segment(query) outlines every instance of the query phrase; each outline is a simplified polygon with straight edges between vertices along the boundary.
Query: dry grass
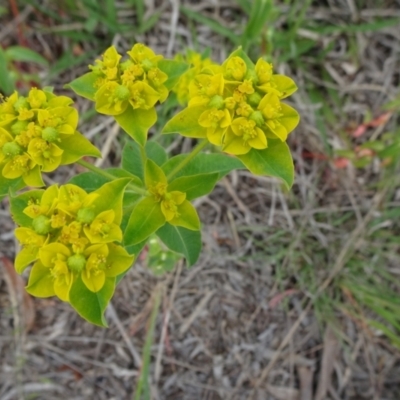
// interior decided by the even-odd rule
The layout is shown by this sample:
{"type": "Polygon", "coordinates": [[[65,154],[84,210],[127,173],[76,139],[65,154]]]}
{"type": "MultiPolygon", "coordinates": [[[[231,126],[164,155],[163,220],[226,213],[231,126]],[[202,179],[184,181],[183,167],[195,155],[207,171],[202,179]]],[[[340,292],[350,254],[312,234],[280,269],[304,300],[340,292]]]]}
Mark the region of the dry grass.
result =
{"type": "MultiPolygon", "coordinates": [[[[6,201],[2,203],[0,245],[0,399],[132,399],[140,368],[142,351],[155,292],[162,291],[162,304],[152,348],[151,380],[152,398],[174,400],[258,399],[295,400],[351,399],[396,400],[400,398],[400,353],[380,330],[370,327],[368,318],[383,319],[362,306],[349,289],[348,277],[368,278],[375,275],[375,264],[392,278],[391,290],[399,295],[399,249],[384,242],[388,236],[400,235],[398,220],[386,213],[400,208],[398,180],[387,183],[386,170],[375,160],[365,168],[338,168],[330,154],[337,148],[352,148],[370,138],[379,139],[384,132],[396,130],[396,114],[383,125],[370,129],[360,138],[350,136],[370,112],[374,118],[383,113],[383,106],[399,93],[399,63],[400,34],[397,25],[375,31],[315,33],[300,26],[298,36],[318,35],[318,46],[297,59],[279,63],[277,69],[295,79],[300,89],[293,97],[292,103],[302,114],[302,123],[290,139],[296,166],[296,181],[292,191],[287,194],[273,178],[256,178],[245,171],[235,172],[221,182],[210,196],[198,200],[196,204],[203,222],[203,251],[200,261],[190,270],[179,264],[173,273],[157,279],[147,270],[145,261],[138,261],[120,284],[107,315],[110,329],[97,328],[83,321],[69,306],[54,299],[32,299],[24,294],[22,281],[13,272],[11,261],[17,251],[6,201]],[[319,55],[325,49],[327,54],[319,60],[319,55]]],[[[153,29],[134,37],[164,54],[173,54],[196,42],[202,48],[210,46],[214,60],[221,60],[229,51],[229,42],[204,25],[195,25],[179,12],[177,1],[163,2],[149,1],[146,13],[163,12],[153,29]]],[[[18,31],[16,21],[23,21],[25,40],[54,62],[65,52],[73,52],[77,56],[93,49],[94,43],[81,43],[71,48],[69,40],[45,31],[43,14],[21,1],[19,18],[4,16],[0,37],[5,46],[16,43],[18,31]]],[[[399,1],[364,1],[360,8],[354,0],[317,1],[307,12],[304,20],[326,22],[338,26],[369,22],[381,17],[400,17],[399,1]]],[[[108,117],[99,116],[82,122],[81,129],[106,155],[103,166],[117,164],[122,142],[108,117]]],[[[238,33],[245,18],[234,1],[181,1],[187,6],[218,21],[238,33]]],[[[60,75],[47,76],[39,71],[43,81],[61,92],[63,84],[85,71],[85,63],[64,70],[60,75]]],[[[133,21],[136,13],[128,3],[116,2],[121,22],[133,21]]],[[[74,173],[74,168],[64,168],[48,179],[48,183],[67,181],[74,173]]],[[[131,40],[117,33],[112,42],[122,49],[130,48],[131,40]]],[[[175,151],[189,151],[192,142],[177,140],[169,145],[175,151]]],[[[281,13],[276,26],[283,30],[288,8],[280,4],[281,13]]],[[[85,113],[91,105],[79,99],[80,110],[85,113]]],[[[71,28],[54,24],[58,30],[71,28]]]]}

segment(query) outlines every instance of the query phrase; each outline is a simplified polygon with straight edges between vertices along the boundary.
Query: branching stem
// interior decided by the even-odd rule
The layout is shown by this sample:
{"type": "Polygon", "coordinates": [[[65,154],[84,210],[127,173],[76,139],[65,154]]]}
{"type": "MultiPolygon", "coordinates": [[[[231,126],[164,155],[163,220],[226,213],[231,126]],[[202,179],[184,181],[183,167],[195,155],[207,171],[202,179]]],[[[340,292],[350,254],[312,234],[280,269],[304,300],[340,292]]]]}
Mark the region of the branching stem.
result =
{"type": "Polygon", "coordinates": [[[177,165],[172,170],[167,176],[167,180],[170,181],[172,177],[173,177],[189,163],[197,154],[207,146],[208,142],[205,138],[204,140],[199,143],[192,151],[192,152],[186,157],[177,165]]]}
{"type": "MultiPolygon", "coordinates": [[[[118,178],[117,177],[99,168],[94,165],[87,162],[83,160],[78,160],[76,163],[93,172],[108,179],[114,180],[118,178]]],[[[147,195],[147,191],[144,189],[139,187],[132,183],[128,184],[129,189],[138,194],[145,196],[147,195]]]]}

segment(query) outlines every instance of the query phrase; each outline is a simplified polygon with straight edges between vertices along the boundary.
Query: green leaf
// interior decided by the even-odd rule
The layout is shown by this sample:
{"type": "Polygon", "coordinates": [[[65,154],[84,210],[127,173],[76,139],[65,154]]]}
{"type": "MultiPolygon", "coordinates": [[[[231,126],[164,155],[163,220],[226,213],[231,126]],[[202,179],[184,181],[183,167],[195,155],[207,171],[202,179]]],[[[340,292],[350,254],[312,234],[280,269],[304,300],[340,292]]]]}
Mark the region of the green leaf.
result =
{"type": "Polygon", "coordinates": [[[86,172],[77,175],[72,178],[69,183],[76,185],[80,187],[89,193],[92,192],[111,180],[111,177],[110,179],[92,172],[86,172]]]}
{"type": "Polygon", "coordinates": [[[150,187],[155,185],[158,183],[167,183],[167,180],[165,174],[161,168],[154,162],[152,160],[148,159],[146,163],[145,178],[145,183],[146,187],[150,187]]]}
{"type": "MultiPolygon", "coordinates": [[[[243,169],[245,168],[242,162],[236,158],[225,154],[212,154],[200,153],[194,157],[191,161],[175,175],[177,178],[181,176],[190,176],[211,173],[218,173],[218,180],[233,170],[238,169],[243,169]]],[[[162,167],[166,175],[167,175],[180,163],[189,155],[181,154],[168,160],[162,167]]]]}
{"type": "Polygon", "coordinates": [[[18,61],[35,63],[44,66],[48,66],[48,61],[38,53],[28,48],[20,46],[10,46],[5,51],[6,57],[11,61],[18,61]]]}
{"type": "Polygon", "coordinates": [[[83,282],[80,275],[73,284],[69,294],[70,299],[70,303],[80,316],[89,322],[99,326],[106,327],[108,326],[104,316],[106,308],[113,295],[115,286],[115,278],[107,278],[103,287],[100,291],[95,293],[90,291],[83,282]]]}
{"type": "Polygon", "coordinates": [[[122,168],[125,170],[138,177],[143,181],[144,179],[144,167],[142,163],[141,154],[139,145],[135,142],[128,140],[125,145],[122,152],[122,168]]]}
{"type": "Polygon", "coordinates": [[[169,159],[165,150],[161,145],[154,141],[151,140],[146,143],[145,149],[148,158],[154,161],[158,166],[161,166],[169,159]]]}
{"type": "Polygon", "coordinates": [[[200,231],[194,231],[181,227],[171,225],[167,223],[156,232],[157,235],[168,248],[183,255],[187,261],[188,265],[191,266],[195,264],[199,256],[202,246],[201,235],[200,231]]]}
{"type": "Polygon", "coordinates": [[[194,107],[186,108],[177,114],[171,119],[167,123],[164,127],[162,131],[163,134],[175,133],[179,133],[184,136],[188,137],[199,138],[205,138],[207,135],[207,128],[201,127],[198,123],[199,118],[201,114],[205,111],[206,107],[204,106],[196,106],[194,107]]]}
{"type": "Polygon", "coordinates": [[[180,177],[171,182],[168,186],[168,192],[175,190],[180,191],[186,193],[186,199],[190,200],[206,195],[212,191],[219,177],[219,173],[213,173],[209,174],[201,174],[192,176],[188,176],[180,177]]]}
{"type": "Polygon", "coordinates": [[[23,182],[22,178],[13,179],[11,180],[4,177],[3,176],[1,172],[1,167],[0,170],[0,201],[8,195],[10,191],[12,191],[10,192],[16,191],[24,187],[25,183],[23,182]]]}
{"type": "MultiPolygon", "coordinates": [[[[249,10],[248,11],[249,17],[246,26],[242,35],[242,44],[246,51],[251,44],[255,45],[257,40],[261,40],[263,33],[267,26],[269,21],[273,20],[273,4],[272,0],[253,0],[249,10]]],[[[242,1],[242,7],[245,8],[247,4],[242,1]]]]}
{"type": "Polygon", "coordinates": [[[285,127],[288,133],[292,132],[297,126],[300,120],[300,118],[299,114],[295,109],[284,103],[281,103],[281,111],[283,115],[279,118],[279,122],[285,127]]]}
{"type": "Polygon", "coordinates": [[[0,47],[0,91],[2,91],[6,96],[11,94],[15,89],[14,82],[10,74],[8,69],[8,65],[6,57],[4,50],[0,47]]]}
{"type": "Polygon", "coordinates": [[[187,63],[180,61],[175,60],[161,59],[157,65],[159,69],[168,75],[168,80],[164,84],[170,91],[176,84],[181,76],[189,67],[187,63]]]}
{"type": "MultiPolygon", "coordinates": [[[[93,172],[86,172],[75,176],[68,182],[75,185],[80,187],[89,193],[95,191],[108,182],[114,181],[111,177],[109,178],[99,175],[93,172]]],[[[111,168],[104,171],[116,177],[126,177],[131,179],[131,182],[136,184],[137,186],[142,187],[143,185],[141,181],[137,178],[132,176],[127,171],[117,168],[111,168]]],[[[123,200],[123,208],[131,208],[142,196],[131,191],[127,188],[124,193],[123,200]]],[[[123,216],[123,221],[121,223],[121,229],[124,229],[124,222],[126,227],[127,221],[128,217],[127,215],[125,223],[123,216]]]]}
{"type": "Polygon", "coordinates": [[[283,93],[282,99],[286,98],[293,94],[293,93],[297,91],[297,86],[294,81],[290,78],[286,76],[282,75],[274,75],[273,74],[272,79],[274,83],[281,93],[283,93]]]}
{"type": "MultiPolygon", "coordinates": [[[[23,247],[18,253],[14,261],[14,265],[15,269],[18,274],[22,274],[25,269],[36,260],[37,260],[38,256],[39,248],[37,248],[23,247]]],[[[49,270],[47,267],[47,272],[49,272],[49,270]]]]}
{"type": "Polygon", "coordinates": [[[179,216],[172,219],[169,223],[176,226],[180,226],[192,230],[200,230],[200,221],[196,210],[192,204],[188,201],[186,199],[183,203],[178,206],[178,210],[179,216]]]}
{"type": "Polygon", "coordinates": [[[53,276],[49,272],[49,268],[44,266],[40,261],[36,262],[31,271],[26,289],[28,293],[36,297],[43,298],[50,297],[55,295],[54,286],[54,280],[53,276]]]}
{"type": "Polygon", "coordinates": [[[95,87],[95,83],[98,78],[93,72],[89,72],[74,80],[65,86],[65,88],[69,88],[73,90],[77,94],[81,96],[90,100],[94,101],[94,96],[98,89],[95,87]]]}
{"type": "Polygon", "coordinates": [[[115,212],[115,223],[118,224],[121,222],[122,216],[122,206],[124,191],[126,187],[130,180],[129,178],[122,178],[111,181],[105,184],[95,191],[99,196],[92,204],[93,210],[96,214],[100,213],[107,210],[113,209],[115,212]]]}
{"type": "Polygon", "coordinates": [[[129,105],[124,113],[115,116],[115,119],[127,134],[143,147],[146,144],[148,131],[155,123],[157,120],[157,114],[154,108],[148,110],[140,109],[134,109],[129,105]]]}
{"type": "Polygon", "coordinates": [[[257,175],[265,175],[279,178],[284,181],[284,182],[289,189],[292,186],[294,178],[294,167],[292,157],[288,145],[283,141],[270,139],[268,142],[268,148],[261,150],[251,149],[248,154],[237,156],[251,172],[257,175]]]}
{"type": "Polygon", "coordinates": [[[124,244],[128,246],[137,244],[148,238],[155,231],[165,224],[165,218],[161,210],[160,202],[155,202],[154,197],[146,197],[140,201],[135,207],[131,215],[126,229],[124,235],[124,244]]]}
{"type": "MultiPolygon", "coordinates": [[[[142,162],[140,148],[138,144],[134,141],[128,140],[125,144],[122,153],[122,168],[135,176],[139,178],[143,181],[144,179],[144,170],[142,162]]],[[[153,141],[148,141],[145,146],[146,153],[148,158],[152,160],[158,165],[160,166],[166,162],[168,158],[164,148],[157,143],[153,141]]]]}
{"type": "Polygon", "coordinates": [[[114,168],[110,168],[103,170],[108,173],[112,175],[117,178],[129,178],[133,184],[142,188],[144,188],[144,186],[142,180],[138,178],[139,177],[133,175],[128,171],[125,170],[121,168],[117,168],[113,167],[114,168]]]}
{"type": "Polygon", "coordinates": [[[84,156],[101,157],[101,152],[93,145],[83,135],[78,132],[72,135],[60,135],[61,141],[58,146],[64,150],[62,157],[61,163],[62,165],[74,163],[75,162],[84,156]]]}
{"type": "Polygon", "coordinates": [[[10,196],[10,209],[13,220],[20,226],[30,227],[32,222],[32,218],[31,218],[22,212],[28,205],[29,201],[40,201],[45,190],[31,190],[21,194],[17,196],[10,196]]]}
{"type": "Polygon", "coordinates": [[[394,157],[399,157],[400,153],[400,141],[398,141],[388,146],[383,150],[378,152],[378,156],[381,158],[394,157]]]}

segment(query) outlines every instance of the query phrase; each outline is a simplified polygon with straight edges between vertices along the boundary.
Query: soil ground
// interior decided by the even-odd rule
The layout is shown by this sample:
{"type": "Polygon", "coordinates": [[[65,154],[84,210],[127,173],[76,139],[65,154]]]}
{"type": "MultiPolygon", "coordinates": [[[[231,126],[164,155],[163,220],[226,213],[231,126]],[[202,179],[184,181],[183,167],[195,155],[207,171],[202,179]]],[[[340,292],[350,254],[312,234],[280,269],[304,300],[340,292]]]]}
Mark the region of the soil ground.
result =
{"type": "MultiPolygon", "coordinates": [[[[23,289],[26,276],[16,276],[12,265],[17,248],[7,201],[0,203],[0,400],[29,399],[131,399],[136,388],[144,343],[155,293],[163,293],[151,353],[151,398],[158,400],[216,400],[220,399],[323,400],[400,400],[399,303],[399,214],[400,207],[399,170],[386,164],[373,153],[362,169],[335,153],[336,149],[348,150],[360,158],[359,146],[369,140],[385,141],[385,133],[399,133],[396,109],[386,105],[399,95],[400,47],[400,1],[323,0],[296,2],[299,21],[295,37],[314,40],[314,46],[295,57],[284,57],[280,48],[273,49],[279,60],[275,68],[296,80],[300,90],[288,102],[301,113],[301,124],[288,140],[295,161],[296,181],[290,193],[274,178],[256,177],[245,171],[235,171],[219,183],[212,194],[195,202],[203,223],[203,251],[197,264],[189,270],[181,261],[172,272],[158,278],[147,268],[145,256],[141,256],[120,284],[107,312],[108,330],[87,324],[68,305],[55,299],[33,299],[23,289]],[[334,28],[316,31],[309,29],[313,22],[334,28]],[[393,302],[380,308],[379,300],[390,294],[393,302]],[[397,17],[399,24],[388,23],[397,17]]],[[[179,3],[239,35],[247,19],[236,1],[209,0],[205,1],[146,2],[146,17],[161,12],[156,24],[143,33],[135,33],[135,40],[144,42],[168,57],[189,46],[210,47],[213,59],[220,62],[234,46],[213,27],[191,20],[179,8],[179,3]]],[[[85,8],[76,1],[78,20],[52,21],[39,6],[54,10],[54,3],[43,1],[10,3],[0,21],[0,40],[3,47],[18,44],[31,46],[55,65],[68,52],[77,58],[92,50],[94,59],[103,49],[60,32],[80,31],[85,8]]],[[[102,116],[84,119],[79,128],[106,154],[102,167],[119,164],[122,140],[111,133],[112,119],[102,116]]],[[[72,63],[70,67],[37,70],[43,85],[53,85],[58,92],[69,94],[62,86],[85,71],[88,62],[72,63]]],[[[288,1],[278,3],[274,30],[285,32],[291,11],[288,1]]],[[[115,2],[121,22],[136,21],[137,15],[131,2],[115,2]]],[[[64,183],[80,169],[66,166],[47,178],[47,183],[64,183]]],[[[133,38],[117,32],[110,38],[119,49],[128,50],[133,38]]],[[[169,146],[175,152],[187,152],[195,143],[177,138],[169,146]]],[[[110,34],[102,24],[92,33],[104,41],[110,34]]],[[[77,104],[82,113],[90,109],[90,103],[80,99],[77,104]]]]}

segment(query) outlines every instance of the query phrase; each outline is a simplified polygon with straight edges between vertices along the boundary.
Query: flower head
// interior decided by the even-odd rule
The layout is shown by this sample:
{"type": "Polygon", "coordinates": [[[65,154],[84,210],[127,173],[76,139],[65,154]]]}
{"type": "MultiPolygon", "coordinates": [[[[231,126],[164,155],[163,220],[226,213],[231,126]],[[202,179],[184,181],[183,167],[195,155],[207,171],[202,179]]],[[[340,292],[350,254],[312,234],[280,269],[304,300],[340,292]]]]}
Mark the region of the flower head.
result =
{"type": "Polygon", "coordinates": [[[96,103],[96,109],[99,113],[116,116],[122,114],[131,106],[135,109],[149,109],[153,107],[157,101],[164,102],[169,92],[164,84],[168,78],[167,74],[162,71],[158,66],[158,62],[164,58],[160,55],[156,55],[150,48],[140,43],[136,43],[128,53],[129,59],[121,62],[122,56],[117,52],[116,48],[112,46],[106,50],[101,59],[95,60],[95,65],[89,66],[95,77],[95,84],[96,91],[93,99],[96,103]]]}
{"type": "Polygon", "coordinates": [[[55,295],[64,301],[69,301],[69,294],[77,279],[82,279],[88,291],[97,292],[102,289],[107,277],[114,277],[125,271],[131,265],[133,258],[118,244],[123,239],[120,227],[123,189],[128,181],[123,179],[114,181],[93,192],[89,193],[77,186],[70,184],[58,188],[55,184],[44,191],[38,191],[33,198],[28,198],[26,194],[20,195],[19,205],[25,203],[22,211],[29,219],[23,218],[24,225],[16,229],[16,235],[22,247],[21,253],[17,256],[16,269],[21,273],[29,264],[34,263],[27,290],[34,295],[44,297],[55,295]],[[114,189],[117,200],[107,204],[102,191],[114,189]]]}
{"type": "Polygon", "coordinates": [[[297,126],[299,119],[298,113],[292,108],[280,101],[296,91],[296,86],[290,78],[274,74],[272,64],[260,58],[255,65],[251,61],[243,51],[239,49],[229,56],[227,60],[220,66],[203,69],[200,73],[193,77],[189,85],[189,98],[188,107],[176,115],[164,128],[164,133],[180,132],[184,135],[197,138],[207,138],[213,145],[222,146],[222,150],[228,153],[239,156],[249,153],[252,149],[256,151],[263,150],[268,147],[267,139],[278,139],[285,142],[289,133],[297,126]]]}
{"type": "Polygon", "coordinates": [[[41,172],[51,172],[61,165],[68,164],[75,161],[85,154],[98,156],[99,152],[80,134],[76,130],[78,123],[78,111],[71,106],[73,100],[64,96],[56,96],[51,92],[32,88],[27,97],[19,96],[16,92],[0,104],[0,169],[2,176],[10,180],[22,178],[25,184],[32,186],[43,186],[41,172]],[[81,149],[77,150],[71,146],[72,142],[79,143],[81,149]]]}

